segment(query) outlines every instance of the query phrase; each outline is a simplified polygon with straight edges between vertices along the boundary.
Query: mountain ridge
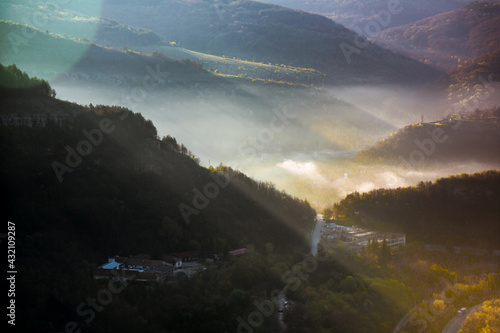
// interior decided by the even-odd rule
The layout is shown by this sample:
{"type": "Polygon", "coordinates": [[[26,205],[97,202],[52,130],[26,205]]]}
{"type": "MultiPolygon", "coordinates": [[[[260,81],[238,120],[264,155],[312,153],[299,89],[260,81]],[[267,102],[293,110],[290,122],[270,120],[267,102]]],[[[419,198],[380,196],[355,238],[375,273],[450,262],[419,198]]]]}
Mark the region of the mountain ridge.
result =
{"type": "Polygon", "coordinates": [[[435,67],[444,70],[450,70],[462,62],[492,51],[500,49],[500,45],[495,33],[500,30],[500,2],[474,2],[462,8],[441,14],[402,26],[389,29],[382,32],[373,38],[374,42],[418,60],[431,64],[435,67]]]}
{"type": "Polygon", "coordinates": [[[267,63],[282,64],[299,67],[313,68],[327,74],[333,82],[426,81],[439,75],[435,70],[402,56],[393,53],[368,42],[353,55],[354,60],[350,62],[341,46],[345,43],[354,46],[355,40],[360,37],[354,32],[322,16],[247,0],[222,3],[211,1],[193,1],[187,2],[172,0],[163,2],[151,1],[139,4],[137,1],[117,2],[109,0],[102,3],[102,16],[112,18],[129,25],[142,26],[155,32],[170,42],[175,42],[180,46],[196,51],[267,63]],[[142,13],[137,17],[131,13],[142,13]]]}

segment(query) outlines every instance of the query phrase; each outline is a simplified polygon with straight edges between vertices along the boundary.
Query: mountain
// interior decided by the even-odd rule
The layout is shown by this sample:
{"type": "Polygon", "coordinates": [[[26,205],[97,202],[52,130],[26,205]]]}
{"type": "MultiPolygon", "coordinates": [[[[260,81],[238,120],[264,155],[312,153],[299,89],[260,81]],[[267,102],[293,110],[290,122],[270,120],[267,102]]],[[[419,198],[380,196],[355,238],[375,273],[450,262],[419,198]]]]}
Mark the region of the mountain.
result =
{"type": "Polygon", "coordinates": [[[5,0],[0,5],[0,20],[16,22],[29,25],[32,28],[38,29],[73,38],[85,39],[100,45],[118,47],[141,47],[161,44],[161,37],[146,29],[128,26],[120,23],[114,20],[86,15],[76,12],[64,7],[54,8],[54,4],[48,3],[37,3],[27,0],[14,1],[12,0],[5,0]]]}
{"type": "MultiPolygon", "coordinates": [[[[437,76],[436,72],[409,59],[385,50],[369,42],[362,40],[357,34],[322,16],[252,1],[235,1],[219,2],[214,0],[206,1],[153,0],[145,1],[120,1],[108,0],[102,2],[101,16],[111,18],[128,25],[143,27],[156,33],[169,42],[175,42],[178,46],[205,53],[274,64],[282,64],[305,68],[313,68],[327,74],[332,81],[337,82],[424,81],[437,76]]],[[[73,1],[70,5],[73,10],[85,10],[79,1],[73,1]]]]}
{"type": "Polygon", "coordinates": [[[82,41],[113,48],[138,50],[149,53],[160,52],[179,60],[190,59],[202,63],[206,68],[221,74],[278,81],[322,84],[325,75],[315,70],[281,65],[279,66],[261,63],[244,61],[237,59],[214,56],[178,47],[174,47],[175,43],[170,44],[165,42],[156,34],[147,29],[128,26],[108,18],[91,16],[74,11],[65,7],[61,7],[56,10],[50,4],[40,5],[27,0],[19,1],[9,1],[0,4],[0,20],[8,21],[26,24],[32,28],[70,38],[78,39],[82,41]],[[24,17],[43,17],[42,24],[34,20],[25,20],[24,17]]]}
{"type": "Polygon", "coordinates": [[[497,249],[498,244],[497,237],[500,232],[499,213],[497,203],[500,199],[500,173],[496,171],[488,171],[471,175],[466,174],[439,179],[434,182],[421,182],[419,186],[393,189],[379,189],[361,195],[357,192],[349,195],[343,200],[333,205],[333,213],[344,218],[346,223],[377,229],[398,231],[406,233],[407,241],[418,241],[426,243],[442,245],[497,249]]]}
{"type": "Polygon", "coordinates": [[[118,81],[125,81],[129,84],[136,84],[143,81],[148,68],[152,71],[157,73],[157,81],[166,81],[166,74],[168,71],[168,79],[181,84],[186,84],[190,82],[217,82],[218,78],[202,69],[201,65],[191,60],[181,60],[165,56],[161,54],[143,54],[126,49],[118,50],[97,45],[85,39],[69,38],[49,32],[45,32],[17,23],[0,21],[0,44],[12,46],[1,50],[0,55],[0,62],[7,64],[14,63],[26,70],[31,75],[42,76],[50,80],[62,75],[67,78],[75,77],[90,78],[102,83],[112,83],[118,81]]]}
{"type": "MultiPolygon", "coordinates": [[[[294,199],[273,189],[271,185],[264,184],[258,189],[258,183],[235,170],[220,166],[217,170],[204,168],[198,165],[191,152],[169,135],[162,140],[157,137],[157,130],[151,122],[123,107],[93,106],[84,107],[41,94],[20,97],[13,95],[2,100],[2,135],[5,149],[2,154],[13,158],[2,158],[5,183],[12,193],[11,207],[26,204],[17,200],[17,194],[29,187],[28,182],[17,188],[12,181],[31,168],[37,167],[40,171],[34,175],[36,184],[44,184],[43,189],[34,190],[33,197],[43,192],[54,198],[61,195],[60,188],[67,192],[66,203],[70,205],[72,195],[92,198],[91,191],[103,186],[114,192],[117,186],[130,189],[111,196],[124,200],[140,200],[131,206],[140,209],[139,201],[159,200],[156,207],[165,206],[165,211],[149,212],[142,218],[146,220],[157,214],[165,214],[180,223],[185,221],[178,207],[180,203],[191,204],[194,187],[203,189],[205,184],[231,179],[231,184],[222,185],[221,194],[204,214],[190,218],[194,224],[210,223],[210,217],[214,212],[218,215],[217,223],[221,223],[228,211],[233,211],[238,216],[253,206],[245,200],[259,201],[259,193],[273,193],[281,203],[281,208],[273,212],[278,220],[282,208],[284,213],[294,210],[294,199]],[[227,201],[231,197],[242,201],[241,205],[227,201]],[[122,184],[110,185],[119,174],[125,176],[117,178],[122,184]],[[20,163],[25,163],[28,156],[33,160],[22,168],[20,163]],[[136,182],[141,178],[150,185],[142,188],[142,181],[136,182]],[[80,189],[83,180],[87,184],[80,189]],[[102,119],[109,124],[104,127],[102,119]],[[108,132],[105,127],[113,128],[108,132]],[[152,194],[158,194],[155,200],[152,194]],[[220,204],[220,212],[216,208],[220,204]]],[[[251,227],[250,223],[237,232],[233,230],[226,235],[241,235],[235,238],[240,240],[254,233],[245,230],[251,227]]],[[[303,217],[314,212],[307,207],[307,215],[299,214],[287,222],[302,224],[303,217]]],[[[20,71],[14,66],[1,67],[1,73],[7,72],[19,76],[20,71]]],[[[262,221],[259,217],[250,215],[240,221],[262,221]]],[[[272,218],[259,210],[262,218],[272,218]]],[[[14,215],[22,210],[12,209],[14,215]]],[[[172,250],[169,245],[165,243],[166,249],[172,250]]],[[[233,221],[233,227],[240,223],[233,221]]],[[[153,218],[159,222],[163,218],[153,218]]],[[[219,231],[219,236],[227,232],[219,231]]],[[[297,208],[303,204],[298,201],[297,208]]],[[[266,203],[262,207],[271,207],[266,203]]],[[[101,205],[94,209],[103,209],[101,205]]],[[[268,203],[273,201],[269,196],[268,203]]],[[[233,228],[227,225],[226,230],[233,228]]],[[[304,225],[305,231],[309,226],[304,225]]]]}
{"type": "MultiPolygon", "coordinates": [[[[225,166],[206,168],[199,166],[196,157],[183,145],[169,135],[159,140],[155,126],[140,114],[121,107],[91,106],[86,107],[38,94],[27,96],[7,96],[1,100],[0,127],[2,212],[5,219],[16,225],[16,257],[25,269],[16,282],[16,309],[20,315],[16,327],[24,331],[45,330],[60,330],[71,319],[87,331],[103,331],[110,323],[124,331],[133,328],[143,332],[159,332],[159,328],[177,331],[206,331],[202,326],[216,327],[215,331],[230,330],[237,326],[236,317],[252,306],[253,297],[273,283],[277,286],[282,281],[270,272],[271,266],[252,256],[240,260],[228,258],[188,284],[171,283],[160,286],[149,296],[152,285],[129,281],[130,288],[119,295],[95,321],[82,310],[88,296],[108,287],[108,281],[92,279],[92,271],[113,255],[151,254],[155,259],[174,252],[198,250],[203,257],[244,247],[252,254],[256,251],[287,257],[295,252],[302,253],[307,250],[307,240],[316,214],[306,201],[294,198],[277,189],[270,183],[258,182],[237,171],[225,166]],[[147,306],[136,306],[146,300],[159,303],[152,317],[147,306]],[[183,313],[207,318],[194,321],[183,317],[183,313]],[[179,303],[184,296],[188,301],[184,306],[179,303]],[[166,317],[158,314],[170,308],[166,317]],[[240,297],[230,295],[236,289],[240,297]],[[217,314],[207,315],[216,308],[217,314]],[[223,284],[216,288],[216,280],[223,284]]],[[[13,77],[24,76],[14,65],[4,69],[13,77]]]]}
{"type": "Polygon", "coordinates": [[[319,14],[327,17],[351,29],[358,28],[363,31],[372,22],[379,22],[380,20],[385,23],[379,26],[382,30],[410,23],[445,12],[457,9],[474,0],[443,0],[439,1],[427,0],[414,0],[396,1],[392,2],[397,10],[393,13],[387,14],[389,7],[390,1],[382,0],[296,0],[267,0],[263,2],[319,14]]]}
{"type": "Polygon", "coordinates": [[[496,51],[484,54],[476,58],[464,62],[456,68],[450,71],[434,85],[432,87],[441,85],[447,88],[448,100],[452,103],[459,103],[470,108],[481,108],[482,104],[491,106],[500,105],[500,96],[499,92],[500,84],[500,49],[496,51]]]}
{"type": "Polygon", "coordinates": [[[381,162],[394,162],[413,169],[432,165],[436,163],[467,162],[500,162],[499,150],[500,152],[500,133],[499,129],[500,119],[500,108],[496,107],[490,110],[480,110],[460,115],[453,115],[438,122],[413,124],[404,128],[361,153],[362,157],[381,162]]]}
{"type": "MultiPolygon", "coordinates": [[[[62,98],[86,104],[109,104],[139,108],[144,115],[154,119],[161,133],[171,133],[201,154],[204,162],[210,159],[217,161],[234,161],[236,156],[247,156],[255,164],[258,158],[271,156],[278,161],[288,155],[326,149],[342,150],[355,148],[381,138],[394,130],[389,124],[348,103],[342,101],[325,91],[299,82],[308,82],[321,74],[311,70],[257,64],[245,63],[249,77],[220,74],[205,70],[192,60],[180,60],[155,52],[146,54],[128,50],[111,49],[87,42],[44,32],[18,24],[0,21],[1,43],[10,43],[9,35],[23,36],[24,28],[33,38],[10,49],[1,52],[0,58],[7,64],[15,63],[29,74],[48,79],[59,92],[62,98]],[[269,131],[270,121],[285,110],[289,118],[285,119],[285,127],[276,129],[269,137],[259,133],[269,131]],[[220,130],[208,141],[203,139],[207,124],[220,130]],[[252,70],[267,67],[254,77],[252,70]],[[254,145],[250,140],[257,135],[262,135],[254,145]],[[331,131],[326,124],[331,124],[335,130],[331,131]],[[303,133],[303,137],[297,136],[296,131],[303,133]],[[352,136],[361,136],[352,141],[352,136]]],[[[231,65],[231,59],[215,59],[230,66],[238,66],[238,61],[231,65]]],[[[177,47],[168,46],[171,50],[176,51],[177,47]]]]}
{"type": "Polygon", "coordinates": [[[486,53],[500,49],[500,42],[496,36],[500,28],[500,3],[474,2],[462,8],[421,20],[416,22],[385,30],[373,39],[378,44],[405,55],[443,70],[450,70],[461,63],[486,53]]]}

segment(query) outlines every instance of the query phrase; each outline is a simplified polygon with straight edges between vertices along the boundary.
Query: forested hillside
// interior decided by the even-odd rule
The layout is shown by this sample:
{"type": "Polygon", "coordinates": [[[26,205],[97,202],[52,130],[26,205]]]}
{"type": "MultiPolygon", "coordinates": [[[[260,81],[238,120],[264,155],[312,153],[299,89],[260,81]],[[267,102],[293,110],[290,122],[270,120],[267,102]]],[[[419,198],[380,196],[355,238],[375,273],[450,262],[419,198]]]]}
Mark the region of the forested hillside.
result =
{"type": "MultiPolygon", "coordinates": [[[[19,276],[17,296],[20,326],[25,329],[59,330],[71,318],[75,317],[75,307],[100,285],[92,280],[91,272],[109,256],[147,253],[158,259],[169,253],[189,250],[200,250],[202,256],[244,247],[260,252],[269,249],[280,255],[295,251],[305,251],[315,213],[308,203],[276,190],[272,184],[257,182],[239,172],[224,166],[207,169],[199,166],[193,153],[170,136],[159,139],[154,125],[139,114],[120,107],[94,106],[85,107],[57,100],[49,96],[32,95],[21,99],[14,96],[2,99],[2,125],[0,129],[2,158],[1,165],[2,210],[8,219],[16,224],[17,261],[22,262],[23,274],[19,276]],[[28,310],[50,308],[50,312],[28,310]]],[[[191,314],[205,313],[207,320],[193,323],[180,317],[165,326],[180,331],[205,330],[196,325],[213,325],[218,329],[230,327],[235,323],[223,323],[228,313],[250,305],[250,299],[239,299],[235,305],[193,294],[202,308],[190,308],[191,314]],[[211,307],[219,308],[221,317],[208,316],[211,307]]],[[[124,328],[136,327],[142,331],[157,331],[158,319],[143,328],[145,314],[131,306],[139,301],[132,289],[129,301],[116,301],[111,309],[97,321],[85,326],[89,331],[102,331],[107,319],[124,323],[124,328]]],[[[253,287],[235,276],[235,287],[254,295],[253,287]]],[[[164,294],[158,301],[163,302],[175,293],[182,297],[178,290],[164,294]]],[[[180,311],[184,308],[180,300],[173,305],[180,311]]],[[[198,280],[202,286],[213,279],[198,280]]]]}
{"type": "Polygon", "coordinates": [[[0,97],[5,98],[16,96],[19,97],[44,97],[42,96],[51,97],[55,97],[56,94],[47,81],[43,79],[39,79],[35,77],[29,77],[26,73],[21,71],[14,65],[4,66],[0,63],[0,97]]]}
{"type": "MultiPolygon", "coordinates": [[[[192,50],[217,55],[222,55],[260,62],[306,68],[313,68],[327,74],[332,82],[423,82],[437,77],[439,73],[427,66],[381,48],[369,42],[363,40],[361,48],[355,46],[355,40],[362,38],[352,31],[322,16],[248,0],[220,2],[212,0],[208,1],[181,1],[177,0],[159,1],[155,0],[141,1],[121,1],[107,0],[91,3],[102,8],[102,16],[111,18],[128,25],[145,27],[161,36],[164,40],[192,50]]],[[[93,6],[85,6],[79,1],[75,1],[68,5],[72,9],[82,11],[93,6]]]]}
{"type": "Polygon", "coordinates": [[[488,105],[500,105],[500,98],[498,93],[495,93],[500,85],[500,50],[484,54],[476,58],[467,61],[463,63],[456,68],[450,71],[442,78],[437,83],[447,87],[448,96],[448,100],[453,103],[460,103],[473,107],[481,103],[488,105]]]}
{"type": "Polygon", "coordinates": [[[267,0],[262,2],[277,4],[281,6],[298,9],[320,14],[327,17],[352,29],[356,27],[362,30],[374,22],[384,22],[380,29],[385,29],[406,24],[458,8],[474,0],[443,0],[439,1],[431,0],[416,0],[396,1],[392,2],[383,0],[307,0],[267,0]],[[395,5],[400,9],[396,15],[387,16],[387,11],[389,7],[395,5]]]}
{"type": "Polygon", "coordinates": [[[447,118],[437,122],[425,123],[419,123],[407,126],[357,155],[367,161],[377,161],[381,163],[395,163],[407,168],[431,167],[439,163],[444,164],[454,162],[498,162],[500,157],[498,153],[500,149],[500,133],[498,129],[500,122],[500,108],[495,108],[451,115],[447,118]]]}
{"type": "Polygon", "coordinates": [[[407,234],[407,241],[419,241],[424,243],[497,249],[500,232],[500,214],[498,207],[500,188],[500,173],[496,171],[489,171],[481,173],[439,179],[435,182],[421,182],[418,186],[394,189],[379,189],[364,194],[356,193],[351,194],[333,206],[331,213],[339,219],[344,221],[350,225],[355,224],[362,227],[385,230],[399,231],[407,234]]]}
{"type": "Polygon", "coordinates": [[[72,38],[86,39],[90,42],[106,46],[123,47],[140,47],[161,44],[161,38],[149,30],[142,28],[127,26],[116,21],[106,18],[98,17],[98,11],[97,7],[91,15],[87,15],[70,10],[64,3],[38,2],[37,3],[27,0],[4,0],[0,5],[0,20],[16,22],[21,22],[28,25],[33,28],[41,29],[72,38]]]}
{"type": "Polygon", "coordinates": [[[182,82],[209,82],[213,83],[217,81],[215,77],[202,68],[202,65],[192,60],[183,60],[171,58],[159,53],[151,54],[143,54],[126,49],[118,50],[97,45],[85,39],[75,38],[70,38],[50,32],[28,27],[22,24],[3,21],[0,21],[0,44],[11,46],[3,50],[0,55],[0,62],[4,64],[15,64],[32,75],[42,76],[49,79],[53,79],[61,75],[70,78],[74,75],[81,78],[91,78],[98,82],[117,84],[117,80],[127,84],[142,83],[148,67],[153,71],[160,69],[159,79],[165,81],[168,72],[168,79],[177,83],[182,82]],[[29,40],[23,36],[30,36],[29,40]]]}
{"type": "Polygon", "coordinates": [[[500,2],[473,2],[465,7],[424,19],[416,22],[386,30],[374,38],[377,43],[392,50],[419,60],[440,69],[449,70],[465,61],[499,49],[500,45],[496,32],[500,30],[500,2]]]}

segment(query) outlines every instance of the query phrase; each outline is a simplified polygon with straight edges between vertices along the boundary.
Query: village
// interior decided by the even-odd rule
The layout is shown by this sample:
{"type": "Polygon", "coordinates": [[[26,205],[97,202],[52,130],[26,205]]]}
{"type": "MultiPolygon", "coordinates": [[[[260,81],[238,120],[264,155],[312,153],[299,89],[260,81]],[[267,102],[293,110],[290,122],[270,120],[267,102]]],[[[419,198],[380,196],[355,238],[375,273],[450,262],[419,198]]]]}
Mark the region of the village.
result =
{"type": "Polygon", "coordinates": [[[343,244],[344,247],[352,252],[356,253],[361,252],[362,249],[365,248],[373,242],[377,243],[380,246],[385,240],[389,249],[393,250],[402,247],[406,244],[406,238],[405,234],[401,233],[381,232],[359,228],[354,226],[350,227],[337,224],[335,220],[333,220],[324,222],[321,229],[321,238],[328,241],[343,244]]]}
{"type": "MultiPolygon", "coordinates": [[[[127,257],[118,255],[108,258],[108,262],[100,266],[92,272],[95,279],[106,279],[126,281],[127,280],[133,280],[143,282],[163,282],[173,280],[182,281],[187,279],[196,273],[206,269],[205,265],[199,262],[203,259],[208,262],[221,260],[222,254],[215,254],[202,259],[199,251],[190,251],[186,252],[175,253],[164,257],[160,260],[151,258],[149,254],[141,254],[127,257]]],[[[226,255],[233,256],[239,256],[247,253],[247,248],[243,248],[230,251],[226,255]]]]}

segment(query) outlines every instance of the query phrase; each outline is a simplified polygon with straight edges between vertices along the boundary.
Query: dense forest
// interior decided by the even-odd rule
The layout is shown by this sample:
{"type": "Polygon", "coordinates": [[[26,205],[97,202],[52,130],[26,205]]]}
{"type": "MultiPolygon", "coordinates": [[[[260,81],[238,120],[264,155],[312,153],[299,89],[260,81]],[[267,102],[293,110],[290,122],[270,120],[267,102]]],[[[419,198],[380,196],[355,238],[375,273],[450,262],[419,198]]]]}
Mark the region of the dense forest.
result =
{"type": "Polygon", "coordinates": [[[494,94],[495,90],[495,82],[500,82],[500,49],[496,51],[484,54],[478,57],[465,62],[449,72],[439,82],[445,84],[448,88],[448,99],[453,103],[461,102],[462,104],[472,97],[491,105],[499,105],[498,95],[494,94]]]}
{"type": "Polygon", "coordinates": [[[46,80],[34,77],[30,77],[24,72],[18,69],[16,65],[4,66],[0,63],[0,97],[5,98],[14,96],[21,97],[55,97],[56,93],[55,91],[46,80]]]}
{"type": "Polygon", "coordinates": [[[464,7],[430,17],[416,22],[412,22],[405,25],[388,29],[376,36],[376,42],[396,52],[404,54],[438,68],[445,70],[450,70],[465,61],[498,49],[500,45],[495,33],[500,28],[500,4],[496,2],[486,2],[474,1],[464,7]]]}
{"type": "Polygon", "coordinates": [[[500,173],[496,171],[488,171],[471,175],[464,174],[459,176],[439,179],[435,182],[421,182],[415,187],[391,189],[380,189],[361,194],[356,192],[351,194],[327,210],[327,215],[332,216],[350,225],[354,224],[363,227],[392,231],[398,231],[406,233],[408,242],[417,241],[434,244],[498,249],[498,236],[500,232],[500,217],[498,207],[500,188],[500,173]]]}
{"type": "Polygon", "coordinates": [[[500,38],[500,1],[459,0],[115,0],[3,0],[0,5],[0,209],[7,228],[0,232],[4,263],[11,264],[4,286],[15,312],[15,332],[276,333],[441,333],[458,320],[457,333],[492,333],[500,329],[500,170],[500,109],[500,38]],[[369,237],[371,231],[405,233],[405,245],[382,239],[351,246],[344,228],[335,229],[321,221],[365,229],[354,237],[369,237]],[[133,264],[150,257],[149,267],[133,264]],[[324,218],[314,210],[325,205],[324,218]]]}
{"type": "MultiPolygon", "coordinates": [[[[76,316],[74,309],[104,283],[92,280],[92,270],[105,261],[108,256],[147,253],[158,259],[172,252],[199,250],[202,257],[242,247],[261,252],[267,250],[280,255],[306,251],[315,212],[306,201],[291,197],[268,183],[258,182],[237,171],[222,165],[208,169],[199,166],[193,153],[169,135],[160,140],[152,122],[125,108],[105,106],[81,106],[33,93],[29,98],[7,97],[2,100],[1,165],[2,210],[8,219],[16,224],[17,260],[22,271],[18,278],[18,326],[28,331],[41,329],[46,331],[63,329],[66,322],[76,316]]],[[[130,288],[131,298],[114,302],[107,312],[85,329],[96,332],[109,331],[109,322],[122,323],[124,328],[136,327],[140,331],[159,331],[158,325],[177,331],[220,331],[221,325],[226,329],[235,323],[223,320],[227,314],[221,307],[231,311],[239,309],[229,299],[232,290],[239,287],[254,295],[255,281],[251,275],[245,279],[234,277],[236,283],[223,286],[224,299],[213,298],[210,292],[214,279],[222,284],[221,274],[229,277],[232,273],[221,270],[212,278],[202,278],[198,288],[195,280],[184,286],[169,285],[166,289],[141,286],[130,288]],[[156,321],[144,327],[144,310],[151,307],[151,302],[167,302],[155,307],[156,321]],[[172,323],[163,313],[170,301],[179,311],[172,323]],[[198,315],[200,310],[205,319],[194,323],[187,316],[198,315]],[[220,319],[212,316],[215,306],[219,311],[220,319]],[[204,308],[191,307],[195,301],[204,308]],[[203,325],[211,326],[211,330],[203,329],[203,325]],[[138,308],[140,302],[150,303],[138,308]],[[191,312],[182,312],[189,306],[191,312]]],[[[234,269],[234,274],[258,274],[260,268],[234,269]]],[[[17,69],[11,65],[5,72],[19,74],[17,69]]]]}
{"type": "MultiPolygon", "coordinates": [[[[440,261],[427,255],[427,261],[416,269],[413,265],[417,259],[426,256],[420,248],[409,247],[406,252],[393,252],[374,246],[357,255],[321,242],[318,256],[305,255],[315,212],[306,201],[291,197],[267,182],[259,182],[225,165],[203,168],[190,150],[170,135],[160,138],[154,124],[137,113],[122,107],[97,105],[82,106],[34,93],[29,98],[12,95],[2,99],[1,168],[2,209],[8,220],[15,223],[18,275],[16,295],[18,329],[26,331],[62,331],[71,326],[86,332],[138,331],[143,332],[219,332],[251,329],[255,332],[270,332],[285,324],[290,332],[306,332],[328,330],[347,332],[387,332],[410,309],[415,301],[424,298],[429,286],[439,292],[441,277],[457,276],[440,261]],[[204,263],[206,269],[184,281],[172,281],[162,284],[129,281],[120,285],[120,291],[107,300],[103,295],[110,287],[107,281],[92,279],[92,271],[112,255],[150,254],[155,258],[184,250],[199,250],[202,258],[215,253],[222,253],[222,260],[204,263]],[[289,303],[280,322],[277,296],[283,289],[289,303]],[[246,246],[248,255],[237,257],[224,255],[227,251],[246,246]]],[[[21,83],[38,82],[11,66],[3,69],[10,75],[22,77],[21,83]]],[[[491,291],[498,283],[494,275],[478,289],[482,293],[491,291]]],[[[482,279],[482,268],[464,283],[473,284],[482,279]]],[[[487,174],[489,185],[493,186],[492,175],[487,174]]],[[[447,308],[447,315],[455,310],[454,305],[447,308]]]]}
{"type": "MultiPolygon", "coordinates": [[[[410,249],[409,254],[385,251],[372,246],[358,256],[323,243],[317,257],[304,256],[315,213],[306,201],[293,198],[266,182],[258,182],[227,166],[203,168],[189,149],[169,135],[160,139],[152,122],[126,108],[97,105],[82,106],[35,94],[28,98],[18,98],[14,95],[3,100],[2,119],[8,119],[1,128],[2,171],[3,210],[16,225],[17,262],[22,273],[18,277],[18,327],[25,330],[60,331],[74,324],[85,332],[139,331],[144,332],[217,332],[252,329],[256,332],[270,332],[285,324],[290,332],[333,330],[345,332],[386,332],[411,308],[412,302],[425,296],[423,282],[430,284],[444,269],[427,269],[421,279],[412,279],[412,268],[405,265],[409,257],[423,255],[410,249]],[[172,281],[164,284],[129,282],[108,302],[101,291],[109,287],[108,282],[92,279],[92,271],[109,256],[145,253],[157,258],[173,252],[198,249],[202,256],[224,252],[246,246],[248,255],[240,257],[222,256],[222,260],[214,263],[205,262],[206,269],[185,281],[172,281]],[[283,323],[278,320],[276,295],[285,287],[288,301],[283,323]],[[46,122],[23,123],[26,118],[37,119],[47,117],[46,122]],[[97,299],[96,311],[90,311],[92,299],[97,299]],[[255,311],[262,311],[262,322],[256,316],[255,311]],[[261,306],[274,304],[269,312],[261,306]],[[208,198],[208,204],[203,207],[203,197],[208,198]],[[11,122],[16,116],[23,121],[11,122]],[[404,270],[394,268],[401,264],[404,270]]],[[[12,65],[8,71],[20,74],[12,65]]]]}

